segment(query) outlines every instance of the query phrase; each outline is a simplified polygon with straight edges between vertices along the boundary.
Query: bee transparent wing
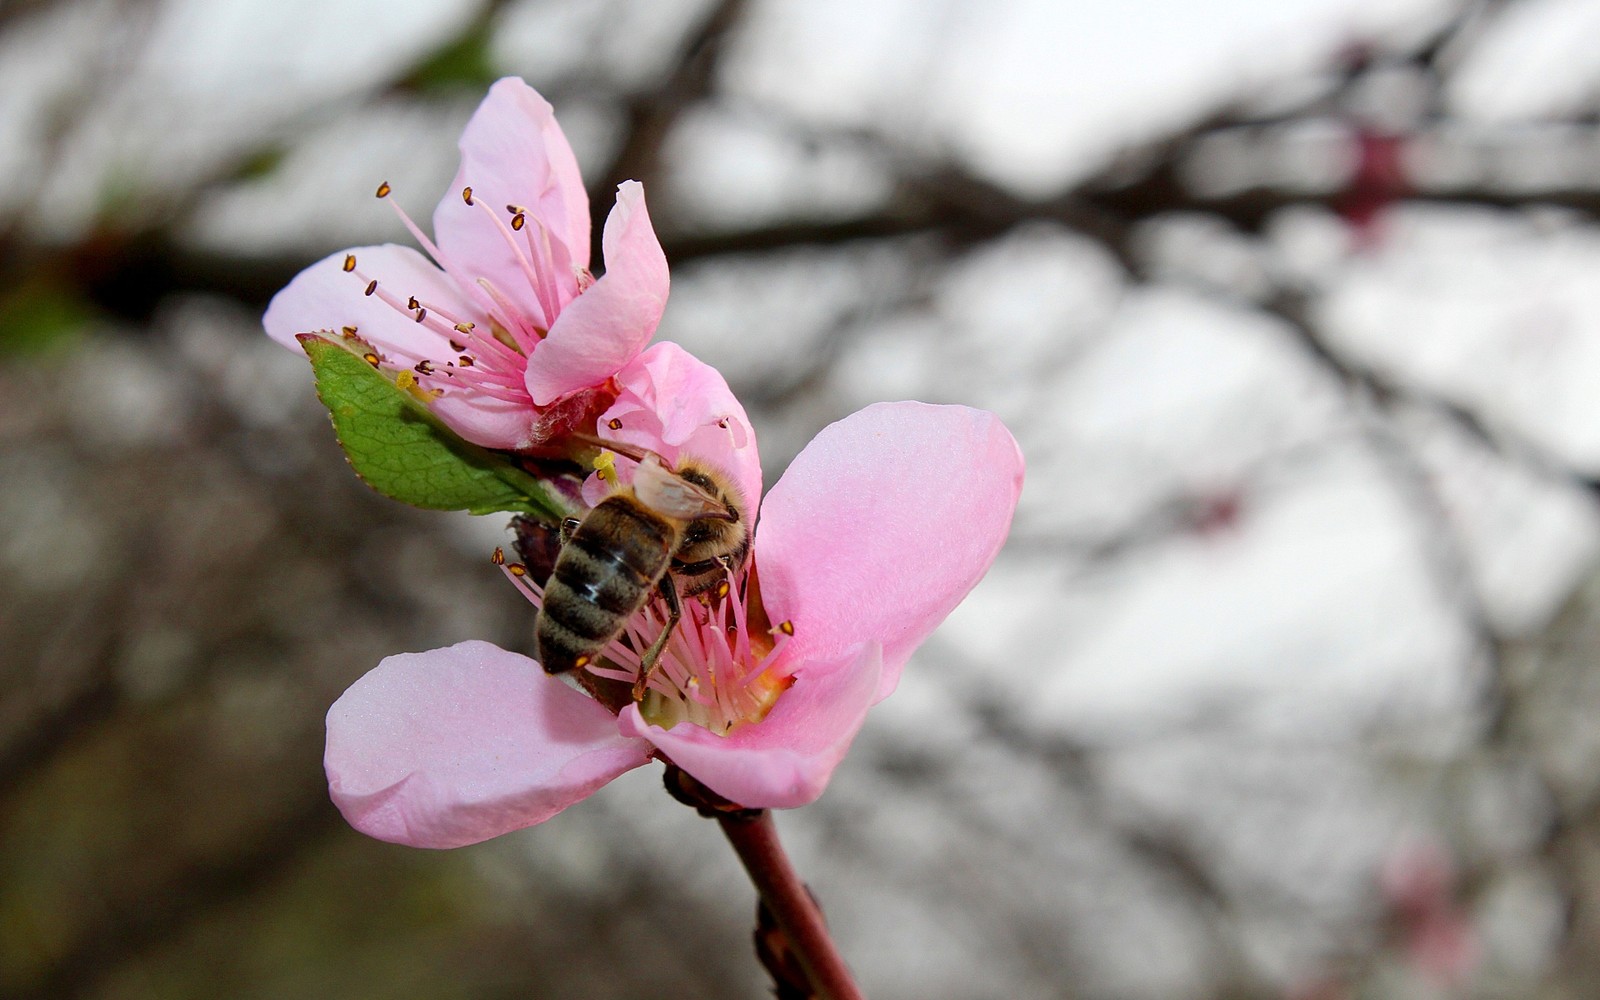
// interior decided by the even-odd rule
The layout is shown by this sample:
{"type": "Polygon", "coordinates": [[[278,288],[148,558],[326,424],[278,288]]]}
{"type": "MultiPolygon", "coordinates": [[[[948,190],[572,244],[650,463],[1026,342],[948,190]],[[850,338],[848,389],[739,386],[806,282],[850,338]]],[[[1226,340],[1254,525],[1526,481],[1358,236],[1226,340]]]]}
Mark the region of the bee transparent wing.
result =
{"type": "Polygon", "coordinates": [[[708,518],[732,521],[737,518],[718,497],[665,468],[657,456],[648,453],[634,471],[633,486],[635,495],[641,503],[664,516],[687,521],[708,518]]]}

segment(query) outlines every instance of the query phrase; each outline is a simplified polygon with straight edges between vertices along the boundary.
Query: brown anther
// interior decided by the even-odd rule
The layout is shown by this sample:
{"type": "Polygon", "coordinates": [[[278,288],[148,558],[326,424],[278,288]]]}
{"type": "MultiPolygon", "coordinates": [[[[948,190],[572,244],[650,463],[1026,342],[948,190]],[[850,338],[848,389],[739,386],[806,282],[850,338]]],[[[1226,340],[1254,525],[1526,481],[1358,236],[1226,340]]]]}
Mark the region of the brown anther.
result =
{"type": "Polygon", "coordinates": [[[455,324],[454,329],[458,332],[466,334],[472,332],[476,325],[471,322],[463,322],[455,324]]]}
{"type": "Polygon", "coordinates": [[[391,192],[391,188],[388,182],[384,180],[378,187],[376,191],[376,197],[380,199],[387,197],[391,192]]]}
{"type": "Polygon", "coordinates": [[[420,308],[420,304],[418,300],[414,295],[408,298],[407,308],[414,311],[420,308]]]}
{"type": "Polygon", "coordinates": [[[418,374],[425,375],[433,374],[434,368],[433,364],[425,359],[415,365],[413,368],[418,374]]]}
{"type": "Polygon", "coordinates": [[[581,655],[575,659],[574,664],[575,668],[582,668],[587,666],[591,661],[591,657],[587,655],[581,655]]]}
{"type": "Polygon", "coordinates": [[[792,636],[796,633],[792,621],[786,620],[779,624],[778,629],[787,636],[792,636]]]}
{"type": "Polygon", "coordinates": [[[343,267],[344,272],[351,272],[355,269],[357,261],[355,255],[351,254],[347,254],[344,258],[343,267]]]}
{"type": "Polygon", "coordinates": [[[728,595],[730,588],[729,583],[725,580],[718,585],[716,597],[723,598],[728,595]]]}
{"type": "Polygon", "coordinates": [[[358,328],[355,326],[347,326],[342,327],[341,331],[344,336],[348,338],[352,338],[356,336],[358,332],[358,328]]]}
{"type": "Polygon", "coordinates": [[[378,281],[375,279],[369,282],[364,292],[365,295],[370,297],[374,294],[378,286],[378,281]]]}
{"type": "Polygon", "coordinates": [[[465,349],[465,345],[457,342],[453,340],[449,340],[449,344],[453,351],[458,352],[463,352],[465,349]]]}
{"type": "Polygon", "coordinates": [[[423,323],[427,315],[427,311],[425,308],[419,309],[415,318],[415,322],[419,323],[423,323]]]}
{"type": "Polygon", "coordinates": [[[612,418],[608,423],[609,429],[616,430],[622,429],[623,425],[620,419],[616,418],[612,418]]]}
{"type": "Polygon", "coordinates": [[[459,366],[464,368],[473,367],[474,362],[471,356],[463,354],[458,358],[459,366]]]}
{"type": "Polygon", "coordinates": [[[718,426],[723,429],[727,429],[729,425],[728,418],[723,418],[718,421],[718,426]]]}
{"type": "Polygon", "coordinates": [[[507,204],[505,207],[507,212],[514,215],[517,214],[524,214],[526,210],[522,207],[514,204],[507,204]]]}
{"type": "Polygon", "coordinates": [[[462,196],[465,203],[470,206],[474,204],[472,188],[469,186],[465,186],[462,191],[462,196]]]}
{"type": "Polygon", "coordinates": [[[518,563],[511,563],[506,568],[512,575],[520,578],[525,576],[527,572],[525,565],[518,563]]]}
{"type": "Polygon", "coordinates": [[[524,227],[526,220],[525,214],[518,213],[512,217],[511,224],[512,231],[521,231],[524,227]]]}
{"type": "Polygon", "coordinates": [[[503,548],[497,546],[494,550],[491,556],[491,562],[497,566],[503,566],[505,563],[505,556],[503,548]]]}
{"type": "Polygon", "coordinates": [[[373,367],[378,367],[380,362],[380,358],[376,353],[368,352],[363,355],[363,359],[373,367]]]}

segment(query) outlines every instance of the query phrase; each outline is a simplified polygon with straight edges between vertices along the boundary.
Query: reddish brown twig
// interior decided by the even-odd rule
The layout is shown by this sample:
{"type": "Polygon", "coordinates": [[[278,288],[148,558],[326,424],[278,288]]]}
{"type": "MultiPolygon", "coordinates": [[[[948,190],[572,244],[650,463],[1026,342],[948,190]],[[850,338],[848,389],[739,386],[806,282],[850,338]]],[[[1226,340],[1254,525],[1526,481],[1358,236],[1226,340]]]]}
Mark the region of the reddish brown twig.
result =
{"type": "Polygon", "coordinates": [[[803,996],[817,1000],[865,1000],[828,931],[823,914],[786,855],[769,811],[744,808],[715,794],[678,768],[669,764],[665,777],[666,788],[678,800],[696,808],[702,815],[716,819],[757,889],[760,899],[757,933],[757,952],[777,983],[780,997],[803,996]],[[792,966],[797,961],[807,983],[796,983],[792,966]]]}

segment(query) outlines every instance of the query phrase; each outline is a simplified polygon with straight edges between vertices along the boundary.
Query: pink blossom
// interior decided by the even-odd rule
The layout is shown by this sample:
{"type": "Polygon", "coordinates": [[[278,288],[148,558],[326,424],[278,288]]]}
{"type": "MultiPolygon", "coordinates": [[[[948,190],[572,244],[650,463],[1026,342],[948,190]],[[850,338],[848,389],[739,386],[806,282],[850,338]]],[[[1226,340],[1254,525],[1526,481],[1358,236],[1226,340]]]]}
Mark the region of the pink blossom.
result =
{"type": "Polygon", "coordinates": [[[606,273],[596,281],[589,273],[590,229],[587,199],[573,154],[546,101],[518,78],[497,81],[473,116],[460,140],[461,163],[453,184],[433,213],[435,244],[401,211],[402,221],[438,266],[411,248],[388,244],[343,250],[307,268],[273,299],[262,321],[271,337],[297,350],[296,334],[321,331],[346,334],[371,346],[384,368],[436,395],[432,407],[453,430],[477,444],[502,449],[534,449],[579,426],[607,403],[610,379],[638,355],[655,331],[668,295],[668,269],[637,182],[622,183],[602,236],[606,273]]]}
{"type": "Polygon", "coordinates": [[[1383,241],[1385,212],[1395,203],[1405,196],[1411,188],[1406,159],[1409,136],[1363,124],[1358,126],[1353,139],[1355,150],[1355,165],[1341,192],[1334,197],[1333,206],[1349,225],[1354,249],[1365,252],[1377,249],[1383,241]]]}
{"type": "Polygon", "coordinates": [[[1468,980],[1481,960],[1479,940],[1469,915],[1456,899],[1456,869],[1446,848],[1433,841],[1422,841],[1397,848],[1386,861],[1380,876],[1380,890],[1400,933],[1400,946],[1414,968],[1441,987],[1452,987],[1468,980]]]}
{"type": "MultiPolygon", "coordinates": [[[[871,406],[824,429],[798,456],[761,505],[751,570],[733,575],[726,592],[707,602],[690,599],[641,700],[613,714],[527,657],[480,642],[388,658],[348,690],[328,712],[327,768],[333,799],[354,827],[379,839],[425,847],[457,847],[541,822],[613,778],[657,756],[668,758],[714,792],[753,808],[796,807],[818,798],[874,703],[891,693],[909,656],[987,571],[1005,538],[1021,486],[1023,462],[1012,436],[993,414],[968,408],[904,402],[871,406]]],[[[719,375],[672,345],[659,345],[618,374],[619,397],[600,427],[676,458],[716,463],[754,499],[761,489],[753,433],[719,375]]],[[[631,683],[641,650],[662,628],[660,611],[647,606],[590,672],[631,683]]],[[[537,603],[539,588],[512,574],[537,603]]]]}

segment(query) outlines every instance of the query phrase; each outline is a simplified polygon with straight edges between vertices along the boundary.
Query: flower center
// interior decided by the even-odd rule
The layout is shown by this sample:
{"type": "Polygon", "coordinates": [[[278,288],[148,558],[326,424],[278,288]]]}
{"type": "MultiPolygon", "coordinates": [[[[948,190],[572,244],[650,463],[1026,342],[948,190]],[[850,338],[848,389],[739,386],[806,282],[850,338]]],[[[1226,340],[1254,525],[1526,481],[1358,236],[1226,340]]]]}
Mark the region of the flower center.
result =
{"type": "MultiPolygon", "coordinates": [[[[781,627],[752,634],[750,609],[741,590],[742,580],[731,578],[705,599],[684,599],[681,618],[649,674],[639,710],[647,722],[667,729],[686,721],[723,736],[740,724],[761,721],[793,679],[785,642],[793,630],[781,627]]],[[[638,679],[642,653],[656,640],[668,618],[660,600],[654,598],[630,618],[622,630],[585,669],[596,676],[632,685],[638,679]]],[[[495,560],[535,607],[543,608],[543,589],[531,580],[522,564],[507,563],[497,548],[495,560]]]]}
{"type": "Polygon", "coordinates": [[[461,192],[465,204],[483,212],[510,250],[527,284],[526,292],[513,296],[446,256],[395,201],[387,181],[376,190],[377,197],[388,202],[414,238],[460,290],[459,303],[424,301],[406,290],[393,291],[378,277],[364,272],[354,254],[345,257],[344,267],[365,295],[376,299],[437,336],[437,349],[424,351],[347,327],[344,335],[373,346],[381,368],[409,370],[408,382],[431,394],[465,388],[490,397],[533,407],[524,383],[528,359],[554,322],[557,314],[594,279],[575,267],[566,246],[549,232],[542,220],[516,205],[506,205],[509,224],[468,187],[461,192]]]}

